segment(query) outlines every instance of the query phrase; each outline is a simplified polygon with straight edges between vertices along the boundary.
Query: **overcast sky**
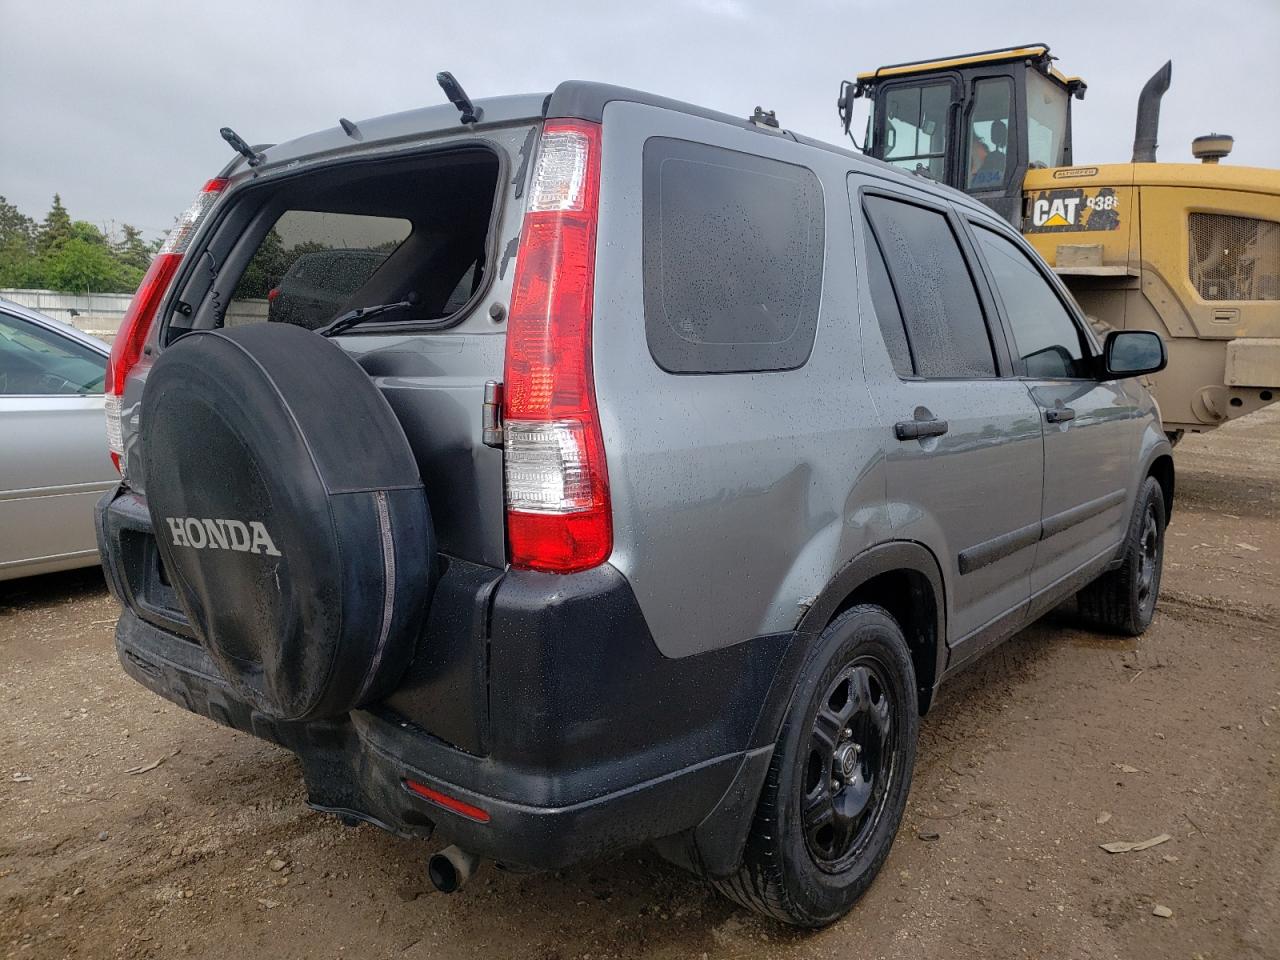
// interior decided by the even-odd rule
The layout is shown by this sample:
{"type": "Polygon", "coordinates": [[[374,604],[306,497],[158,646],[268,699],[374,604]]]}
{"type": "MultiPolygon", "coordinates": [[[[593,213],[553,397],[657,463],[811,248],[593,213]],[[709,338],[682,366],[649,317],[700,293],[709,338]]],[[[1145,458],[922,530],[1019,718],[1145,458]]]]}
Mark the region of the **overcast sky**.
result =
{"type": "Polygon", "coordinates": [[[1280,155],[1280,118],[1274,100],[1280,88],[1280,0],[1185,0],[1046,3],[937,0],[784,0],[643,0],[628,3],[458,0],[451,3],[302,0],[112,0],[0,0],[0,194],[39,220],[56,190],[76,219],[135,223],[152,235],[169,226],[197,189],[231,154],[217,130],[229,124],[251,142],[278,142],[336,123],[443,101],[435,71],[451,69],[473,97],[552,89],[561,79],[590,79],[631,86],[744,116],[757,104],[776,111],[783,126],[823,139],[840,140],[834,105],[840,80],[882,64],[1035,41],[1049,42],[1063,71],[1089,81],[1087,100],[1073,105],[1076,162],[1128,161],[1131,152],[1136,99],[1143,82],[1169,57],[1174,61],[1173,84],[1163,103],[1160,160],[1189,161],[1192,137],[1214,131],[1236,136],[1232,163],[1275,166],[1280,155]]]}

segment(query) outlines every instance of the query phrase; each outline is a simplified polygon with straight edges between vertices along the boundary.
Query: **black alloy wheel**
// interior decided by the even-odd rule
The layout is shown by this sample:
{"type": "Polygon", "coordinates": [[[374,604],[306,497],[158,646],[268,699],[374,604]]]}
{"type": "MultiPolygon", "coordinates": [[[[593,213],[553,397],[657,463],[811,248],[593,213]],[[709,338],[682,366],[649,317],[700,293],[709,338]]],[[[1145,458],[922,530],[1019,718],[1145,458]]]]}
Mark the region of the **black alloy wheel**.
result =
{"type": "Polygon", "coordinates": [[[710,877],[720,891],[750,909],[783,922],[810,928],[824,926],[843,916],[870,885],[886,859],[903,816],[912,776],[918,731],[918,690],[912,654],[899,622],[883,607],[865,602],[838,614],[815,639],[805,641],[809,649],[796,677],[794,693],[776,743],[739,867],[731,875],[710,877]]]}
{"type": "Polygon", "coordinates": [[[1157,586],[1162,557],[1163,541],[1161,520],[1157,515],[1154,503],[1148,503],[1145,507],[1141,531],[1139,538],[1137,591],[1140,616],[1146,620],[1150,619],[1156,599],[1157,586]]]}
{"type": "Polygon", "coordinates": [[[883,811],[895,770],[892,734],[894,707],[883,667],[866,655],[843,669],[825,692],[812,723],[802,802],[802,817],[806,847],[817,865],[826,872],[838,873],[860,854],[883,811]]]}

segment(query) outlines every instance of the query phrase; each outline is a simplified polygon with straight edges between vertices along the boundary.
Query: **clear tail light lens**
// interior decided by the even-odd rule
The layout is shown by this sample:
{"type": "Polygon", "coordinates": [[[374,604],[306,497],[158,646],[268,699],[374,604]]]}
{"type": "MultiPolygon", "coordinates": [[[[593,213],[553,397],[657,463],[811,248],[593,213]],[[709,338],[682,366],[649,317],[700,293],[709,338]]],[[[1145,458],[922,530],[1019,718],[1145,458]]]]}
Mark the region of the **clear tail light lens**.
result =
{"type": "Polygon", "coordinates": [[[504,424],[506,461],[507,503],[510,509],[522,512],[561,515],[576,513],[591,509],[596,499],[591,468],[585,453],[587,447],[584,424],[575,420],[557,421],[509,421],[504,424]]]}

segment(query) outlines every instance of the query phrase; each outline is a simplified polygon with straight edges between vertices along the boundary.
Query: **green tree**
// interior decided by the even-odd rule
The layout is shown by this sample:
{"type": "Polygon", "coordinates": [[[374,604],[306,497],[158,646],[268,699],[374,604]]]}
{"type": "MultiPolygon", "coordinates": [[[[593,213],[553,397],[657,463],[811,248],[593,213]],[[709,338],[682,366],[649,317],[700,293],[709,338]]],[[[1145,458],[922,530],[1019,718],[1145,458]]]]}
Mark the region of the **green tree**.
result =
{"type": "Polygon", "coordinates": [[[34,256],[31,250],[13,239],[0,244],[0,288],[38,289],[45,287],[42,261],[34,256]]]}
{"type": "Polygon", "coordinates": [[[0,195],[0,287],[22,287],[30,285],[33,280],[38,280],[39,272],[35,251],[36,226],[33,220],[20,212],[17,207],[0,195]]]}
{"type": "Polygon", "coordinates": [[[69,213],[63,205],[59,194],[55,193],[50,211],[37,231],[36,241],[37,251],[40,255],[48,255],[73,237],[73,225],[69,213]]]}
{"type": "Polygon", "coordinates": [[[116,259],[107,245],[82,236],[72,236],[45,258],[44,269],[45,281],[51,289],[68,292],[127,292],[132,275],[116,259]]]}
{"type": "Polygon", "coordinates": [[[47,288],[67,292],[132,292],[140,282],[158,245],[145,241],[139,229],[125,224],[120,237],[109,236],[91,222],[73,219],[56,193],[48,215],[38,224],[0,196],[0,287],[23,288],[47,288]]]}
{"type": "Polygon", "coordinates": [[[0,196],[0,247],[6,246],[11,242],[16,240],[28,246],[33,245],[36,230],[34,220],[22,214],[16,206],[8,202],[4,196],[0,196]]]}
{"type": "Polygon", "coordinates": [[[81,239],[93,245],[107,245],[108,239],[99,227],[87,221],[72,221],[69,239],[81,239]]]}
{"type": "Polygon", "coordinates": [[[121,226],[122,237],[112,245],[116,256],[123,265],[135,268],[144,273],[160,244],[148,242],[142,237],[142,230],[126,223],[121,226]]]}

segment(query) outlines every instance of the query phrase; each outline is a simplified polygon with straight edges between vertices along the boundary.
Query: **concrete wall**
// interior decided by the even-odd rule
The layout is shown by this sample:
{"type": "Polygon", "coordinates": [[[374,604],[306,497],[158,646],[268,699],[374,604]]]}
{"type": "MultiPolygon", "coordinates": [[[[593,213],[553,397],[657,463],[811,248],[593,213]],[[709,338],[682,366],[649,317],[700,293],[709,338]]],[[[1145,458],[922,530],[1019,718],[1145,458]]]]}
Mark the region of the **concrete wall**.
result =
{"type": "MultiPolygon", "coordinates": [[[[43,290],[0,289],[0,296],[68,323],[92,335],[109,342],[113,339],[132,299],[132,294],[97,293],[87,294],[74,294],[43,290]]],[[[267,315],[267,301],[263,299],[233,301],[227,319],[232,323],[264,321],[267,315]]]]}

